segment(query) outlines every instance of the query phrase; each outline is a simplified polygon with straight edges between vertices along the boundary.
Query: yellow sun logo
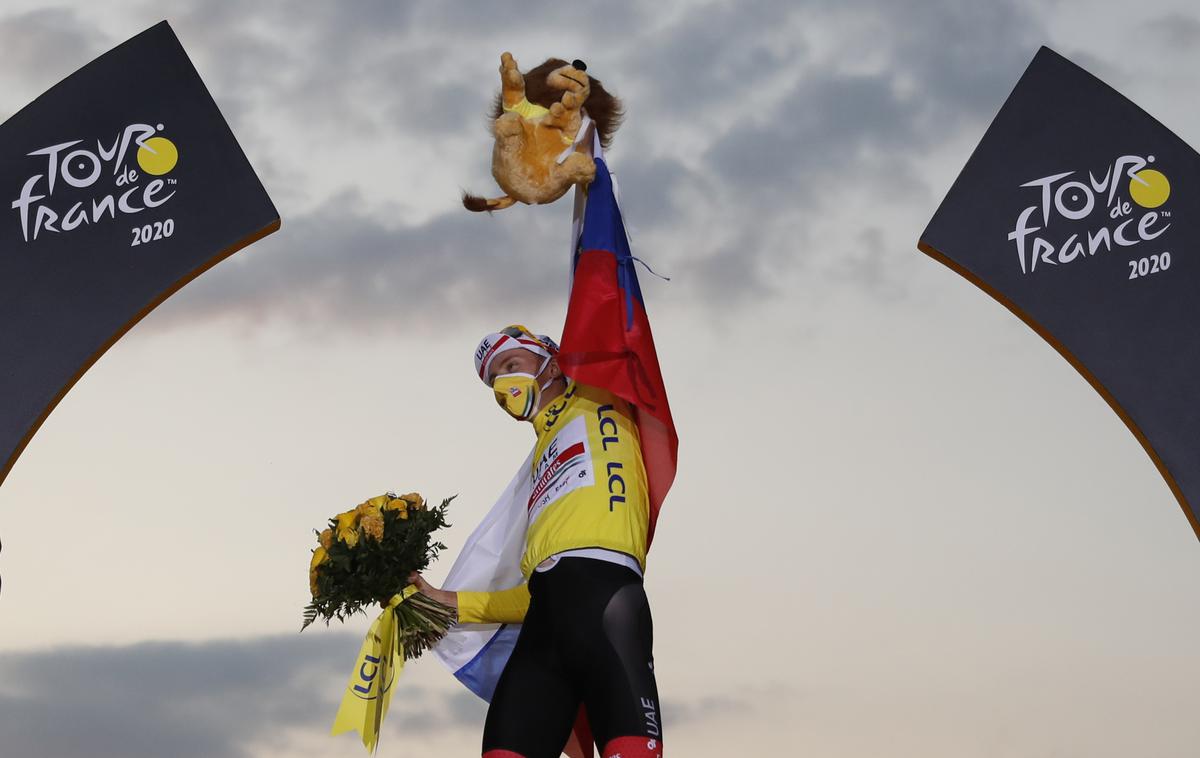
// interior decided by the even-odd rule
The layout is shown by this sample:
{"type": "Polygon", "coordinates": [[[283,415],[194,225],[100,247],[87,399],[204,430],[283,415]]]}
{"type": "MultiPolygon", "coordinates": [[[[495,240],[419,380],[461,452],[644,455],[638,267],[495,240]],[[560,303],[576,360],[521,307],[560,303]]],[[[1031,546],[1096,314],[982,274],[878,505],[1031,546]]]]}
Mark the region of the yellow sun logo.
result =
{"type": "Polygon", "coordinates": [[[137,161],[142,170],[148,174],[159,176],[170,172],[176,166],[178,159],[178,151],[174,143],[165,137],[153,137],[142,143],[137,152],[137,161]]]}
{"type": "Polygon", "coordinates": [[[1140,206],[1150,209],[1159,207],[1169,198],[1171,189],[1170,183],[1165,175],[1155,169],[1143,169],[1135,174],[1130,180],[1129,191],[1131,198],[1140,206]]]}

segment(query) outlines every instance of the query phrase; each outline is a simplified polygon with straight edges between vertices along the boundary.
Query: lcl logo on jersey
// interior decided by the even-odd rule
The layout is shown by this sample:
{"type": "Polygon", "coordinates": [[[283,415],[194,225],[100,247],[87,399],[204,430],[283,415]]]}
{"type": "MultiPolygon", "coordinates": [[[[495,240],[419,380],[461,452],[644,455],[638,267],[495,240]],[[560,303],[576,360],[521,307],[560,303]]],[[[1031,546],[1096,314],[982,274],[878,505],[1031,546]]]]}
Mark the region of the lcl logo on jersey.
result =
{"type": "Polygon", "coordinates": [[[132,123],[110,138],[76,139],[51,145],[31,151],[26,155],[40,162],[39,168],[24,180],[11,207],[19,216],[25,242],[35,241],[45,233],[68,233],[87,224],[94,224],[165,205],[175,194],[176,178],[163,178],[177,167],[179,150],[173,141],[162,135],[164,124],[132,123]],[[136,169],[128,163],[132,151],[136,169]]]}
{"type": "Polygon", "coordinates": [[[1171,184],[1164,172],[1148,167],[1156,161],[1155,155],[1122,155],[1107,166],[1099,176],[1091,169],[1084,173],[1075,170],[1051,174],[1020,184],[1021,188],[1029,190],[1029,205],[1020,212],[1008,237],[1014,244],[1022,274],[1031,274],[1041,268],[1066,264],[1123,248],[1131,248],[1158,238],[1170,228],[1171,211],[1161,208],[1171,196],[1171,184]]]}

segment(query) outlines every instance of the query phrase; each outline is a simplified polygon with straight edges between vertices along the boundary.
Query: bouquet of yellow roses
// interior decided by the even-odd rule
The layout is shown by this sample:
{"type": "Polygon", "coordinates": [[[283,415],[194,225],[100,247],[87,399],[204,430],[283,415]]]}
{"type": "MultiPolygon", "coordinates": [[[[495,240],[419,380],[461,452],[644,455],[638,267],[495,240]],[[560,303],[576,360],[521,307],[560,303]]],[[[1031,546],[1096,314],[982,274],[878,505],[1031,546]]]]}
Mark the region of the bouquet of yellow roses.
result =
{"type": "Polygon", "coordinates": [[[418,657],[443,637],[454,619],[452,609],[420,593],[406,579],[412,572],[424,570],[446,545],[432,540],[433,532],[448,525],[444,516],[453,496],[431,509],[417,492],[398,496],[388,493],[371,499],[330,519],[327,528],[318,533],[319,545],[313,552],[309,573],[312,601],[305,609],[302,630],[320,617],[328,623],[334,617],[340,621],[377,603],[384,609],[370,628],[359,654],[358,665],[351,676],[333,727],[334,735],[354,728],[362,734],[364,745],[373,751],[390,697],[390,689],[395,676],[407,661],[418,657]]]}

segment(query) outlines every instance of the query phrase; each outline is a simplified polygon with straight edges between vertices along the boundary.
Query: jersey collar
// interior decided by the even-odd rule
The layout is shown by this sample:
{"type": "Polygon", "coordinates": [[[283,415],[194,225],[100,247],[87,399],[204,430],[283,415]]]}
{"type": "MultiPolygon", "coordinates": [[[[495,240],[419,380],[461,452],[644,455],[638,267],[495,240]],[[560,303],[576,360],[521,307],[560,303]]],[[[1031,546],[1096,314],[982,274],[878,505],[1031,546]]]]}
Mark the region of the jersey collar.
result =
{"type": "Polygon", "coordinates": [[[576,385],[573,379],[568,378],[567,384],[563,393],[546,407],[535,417],[534,424],[535,429],[539,434],[554,427],[569,401],[575,394],[576,385]]]}

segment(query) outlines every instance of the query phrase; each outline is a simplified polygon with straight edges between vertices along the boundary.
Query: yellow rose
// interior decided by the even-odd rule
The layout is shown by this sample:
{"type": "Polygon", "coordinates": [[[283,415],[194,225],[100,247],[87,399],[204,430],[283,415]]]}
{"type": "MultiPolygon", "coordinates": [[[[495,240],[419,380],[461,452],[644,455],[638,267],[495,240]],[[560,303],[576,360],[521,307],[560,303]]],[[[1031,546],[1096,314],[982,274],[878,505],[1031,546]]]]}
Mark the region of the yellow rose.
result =
{"type": "Polygon", "coordinates": [[[385,494],[369,499],[365,504],[378,508],[379,508],[386,504],[390,498],[387,494],[385,494]]]}
{"type": "Polygon", "coordinates": [[[327,559],[327,555],[326,551],[323,547],[319,547],[314,550],[310,565],[309,577],[310,589],[311,594],[315,597],[317,594],[317,579],[320,565],[327,559]]]}
{"type": "Polygon", "coordinates": [[[337,538],[352,548],[358,541],[357,523],[360,513],[355,509],[337,515],[335,531],[337,538]]]}
{"type": "Polygon", "coordinates": [[[406,510],[399,510],[398,513],[399,517],[403,520],[407,520],[408,518],[408,511],[406,510]]]}
{"type": "Polygon", "coordinates": [[[366,515],[361,519],[360,524],[363,534],[369,536],[377,541],[382,540],[384,529],[384,522],[381,513],[376,509],[375,511],[366,515]]]}
{"type": "Polygon", "coordinates": [[[337,532],[337,538],[349,547],[353,547],[357,544],[359,537],[358,529],[354,527],[349,527],[351,528],[343,529],[339,528],[337,532]]]}
{"type": "Polygon", "coordinates": [[[324,547],[318,547],[313,552],[313,553],[310,565],[310,569],[315,569],[327,559],[327,553],[324,547]]]}
{"type": "Polygon", "coordinates": [[[384,506],[385,510],[397,510],[404,511],[408,509],[408,504],[404,499],[397,498],[390,501],[384,506]]]}
{"type": "Polygon", "coordinates": [[[411,506],[415,508],[421,508],[424,504],[424,500],[420,494],[415,492],[400,495],[400,499],[401,499],[407,502],[411,506]]]}
{"type": "Polygon", "coordinates": [[[327,528],[320,533],[319,540],[321,547],[328,550],[332,543],[333,536],[331,528],[327,528]]]}

